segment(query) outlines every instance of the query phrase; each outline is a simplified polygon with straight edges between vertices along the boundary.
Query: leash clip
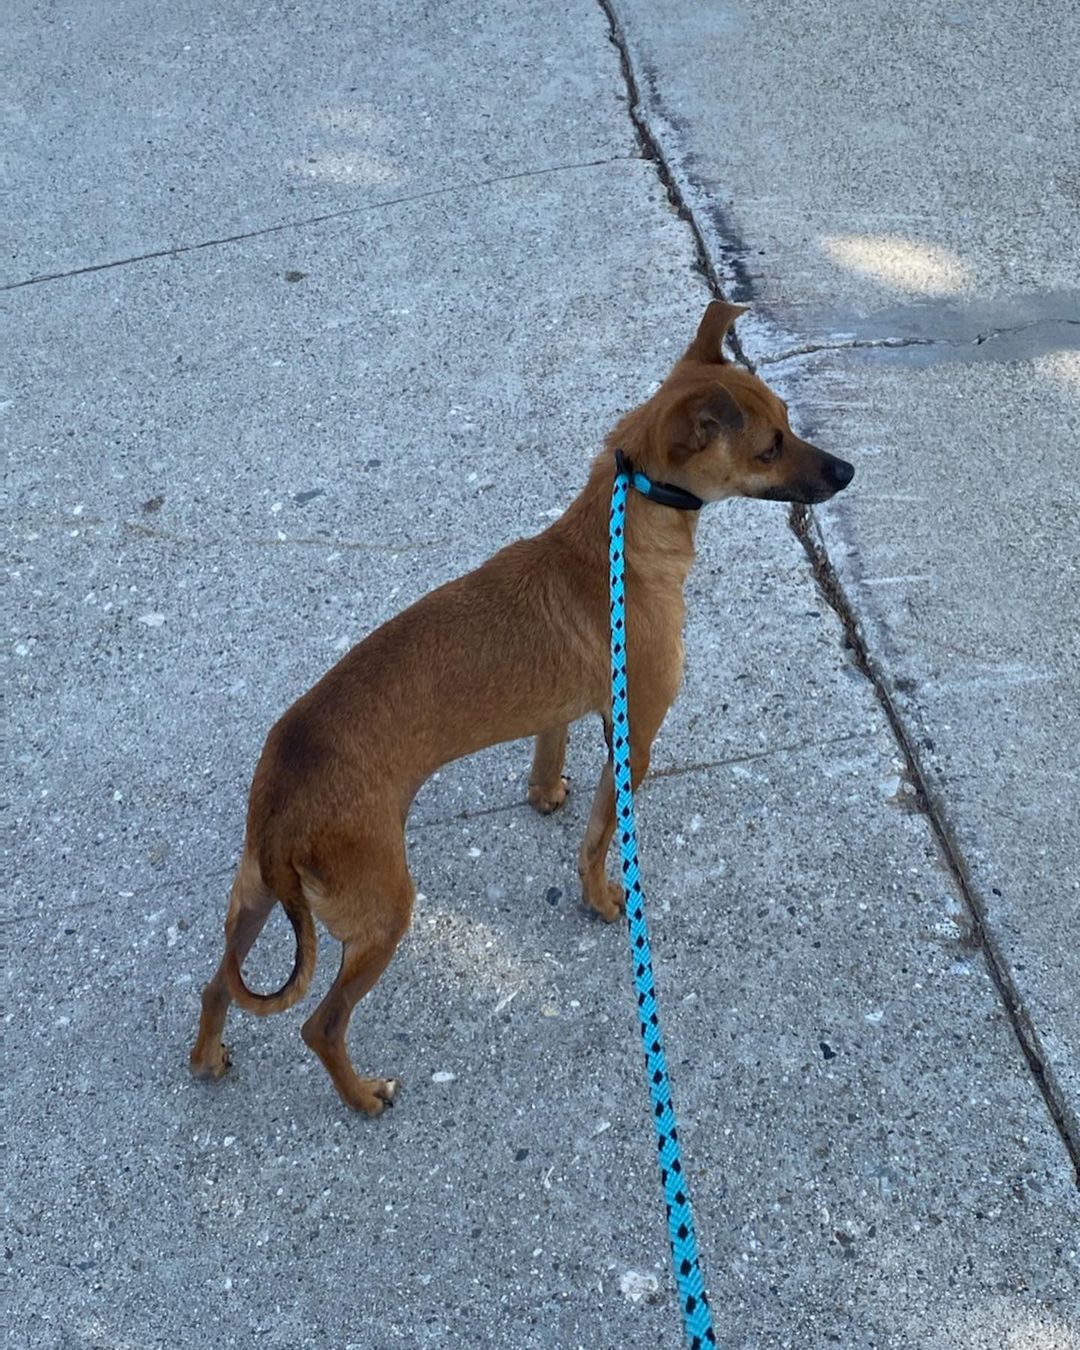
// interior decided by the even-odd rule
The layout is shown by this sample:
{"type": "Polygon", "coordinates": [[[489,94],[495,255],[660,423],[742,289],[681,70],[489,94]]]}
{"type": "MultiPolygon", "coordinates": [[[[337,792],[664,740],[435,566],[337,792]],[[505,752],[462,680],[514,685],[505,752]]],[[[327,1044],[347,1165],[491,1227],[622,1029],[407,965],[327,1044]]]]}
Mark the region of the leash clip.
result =
{"type": "Polygon", "coordinates": [[[615,453],[616,472],[626,476],[631,486],[648,500],[683,511],[696,511],[701,509],[705,503],[701,498],[675,485],[666,483],[656,483],[634,467],[621,448],[616,448],[615,453]]]}

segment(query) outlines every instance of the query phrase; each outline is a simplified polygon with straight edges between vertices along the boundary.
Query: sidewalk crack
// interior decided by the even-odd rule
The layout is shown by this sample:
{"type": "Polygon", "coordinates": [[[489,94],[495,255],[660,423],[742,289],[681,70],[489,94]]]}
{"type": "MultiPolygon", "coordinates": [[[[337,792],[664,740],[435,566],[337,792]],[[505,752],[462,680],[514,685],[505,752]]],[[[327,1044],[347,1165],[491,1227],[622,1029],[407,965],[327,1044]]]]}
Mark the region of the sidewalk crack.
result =
{"type": "MultiPolygon", "coordinates": [[[[909,779],[968,912],[973,940],[982,948],[991,979],[1034,1080],[1074,1170],[1074,1182],[1080,1190],[1080,1119],[1068,1104],[1006,959],[991,931],[985,906],[973,883],[967,862],[947,822],[942,804],[930,792],[912,739],[870,654],[853,609],[832,566],[820,535],[813,537],[814,517],[806,507],[794,506],[788,523],[805,549],[822,593],[841,620],[859,670],[871,683],[888,720],[894,738],[907,763],[909,779]]],[[[615,0],[597,0],[608,21],[611,41],[618,52],[629,101],[629,111],[644,157],[653,161],[674,209],[689,228],[695,245],[698,267],[714,297],[742,301],[753,299],[753,283],[736,250],[725,259],[736,281],[727,297],[711,257],[706,239],[665,152],[649,124],[626,35],[615,9],[615,0]]],[[[939,344],[965,347],[968,343],[930,338],[912,337],[854,340],[845,344],[808,344],[804,354],[800,348],[759,362],[766,365],[818,350],[840,350],[846,347],[897,347],[939,344]]],[[[730,344],[739,361],[753,372],[756,368],[736,339],[730,344]]],[[[992,329],[970,341],[974,346],[1013,329],[992,329]]],[[[734,232],[721,216],[717,228],[732,238],[734,232]]],[[[1069,319],[1055,322],[1078,323],[1069,319]]]]}
{"type": "MultiPolygon", "coordinates": [[[[627,91],[630,117],[639,143],[642,157],[652,162],[674,210],[690,231],[694,242],[697,268],[714,296],[736,302],[750,298],[754,289],[740,256],[733,251],[725,260],[735,281],[730,295],[725,296],[720,276],[711,256],[704,234],[680,187],[674,170],[660,143],[648,123],[641,96],[639,83],[624,30],[618,17],[613,0],[597,0],[609,26],[609,39],[618,53],[623,77],[627,91]]],[[[753,371],[754,366],[745,353],[736,333],[732,330],[727,342],[740,362],[753,371]]]]}
{"type": "Polygon", "coordinates": [[[977,335],[973,340],[973,345],[981,345],[997,337],[1026,331],[1036,327],[1060,324],[1066,326],[1080,326],[1080,319],[1075,320],[1066,318],[1048,317],[1034,320],[1018,325],[993,328],[977,335]]]}
{"type": "Polygon", "coordinates": [[[189,253],[339,220],[388,208],[525,179],[631,161],[634,157],[619,155],[590,161],[570,162],[495,176],[469,183],[456,184],[338,210],[296,220],[291,220],[252,230],[151,251],[132,256],[50,273],[37,274],[17,281],[0,284],[0,291],[6,291],[164,258],[175,258],[189,253]]]}
{"type": "Polygon", "coordinates": [[[867,349],[894,349],[921,346],[946,345],[963,345],[949,340],[926,337],[855,339],[816,343],[811,342],[773,354],[758,356],[756,363],[758,367],[779,364],[799,357],[827,352],[867,349]]]}
{"type": "Polygon", "coordinates": [[[866,739],[874,735],[873,731],[859,731],[821,739],[775,745],[759,751],[710,760],[671,765],[651,770],[644,779],[643,788],[653,781],[760,761],[780,754],[793,753],[866,739]]]}
{"type": "Polygon", "coordinates": [[[979,332],[974,337],[961,339],[927,336],[840,339],[832,341],[808,342],[778,352],[757,356],[756,367],[779,365],[793,359],[817,354],[857,350],[900,349],[916,347],[943,346],[957,348],[982,345],[999,337],[1007,336],[1037,328],[1059,325],[1080,326],[1080,320],[1063,319],[1050,317],[1015,325],[998,327],[979,332]]]}
{"type": "Polygon", "coordinates": [[[905,761],[906,775],[915,789],[915,804],[926,818],[946,866],[966,906],[972,944],[981,949],[990,977],[1048,1112],[1074,1169],[1074,1183],[1080,1190],[1080,1123],[1042,1047],[1041,1039],[1010,968],[1009,961],[993,933],[986,906],[970,874],[970,868],[945,815],[943,802],[930,790],[916,746],[891,695],[888,684],[870,652],[853,607],[830,560],[812,510],[798,504],[791,509],[789,524],[804,548],[821,593],[841,621],[855,665],[872,686],[905,761]]]}

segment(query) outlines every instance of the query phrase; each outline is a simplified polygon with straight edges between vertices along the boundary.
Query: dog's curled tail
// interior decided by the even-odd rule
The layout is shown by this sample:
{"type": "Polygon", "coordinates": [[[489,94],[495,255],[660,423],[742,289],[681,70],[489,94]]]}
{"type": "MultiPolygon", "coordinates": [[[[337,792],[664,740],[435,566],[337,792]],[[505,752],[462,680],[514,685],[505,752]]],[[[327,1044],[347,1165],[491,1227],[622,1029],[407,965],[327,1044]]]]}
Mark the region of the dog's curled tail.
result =
{"type": "Polygon", "coordinates": [[[293,969],[284,985],[274,993],[262,994],[250,990],[244,982],[235,946],[230,943],[226,953],[226,975],[232,999],[243,1009],[261,1015],[267,1015],[289,1009],[297,1003],[306,993],[315,969],[317,950],[316,934],[311,912],[300,886],[287,898],[277,897],[292,924],[296,941],[296,950],[293,969]]]}

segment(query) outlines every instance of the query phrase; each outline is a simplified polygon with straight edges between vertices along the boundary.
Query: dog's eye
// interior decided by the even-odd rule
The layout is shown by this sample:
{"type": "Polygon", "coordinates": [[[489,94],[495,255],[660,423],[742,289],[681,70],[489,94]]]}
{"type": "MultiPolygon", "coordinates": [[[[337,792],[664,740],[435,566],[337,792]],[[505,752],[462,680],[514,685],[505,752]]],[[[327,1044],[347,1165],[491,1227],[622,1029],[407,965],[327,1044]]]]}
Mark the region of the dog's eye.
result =
{"type": "Polygon", "coordinates": [[[783,439],[781,431],[777,431],[774,436],[773,440],[769,447],[758,455],[759,460],[766,463],[770,463],[778,458],[782,452],[783,446],[783,439]]]}

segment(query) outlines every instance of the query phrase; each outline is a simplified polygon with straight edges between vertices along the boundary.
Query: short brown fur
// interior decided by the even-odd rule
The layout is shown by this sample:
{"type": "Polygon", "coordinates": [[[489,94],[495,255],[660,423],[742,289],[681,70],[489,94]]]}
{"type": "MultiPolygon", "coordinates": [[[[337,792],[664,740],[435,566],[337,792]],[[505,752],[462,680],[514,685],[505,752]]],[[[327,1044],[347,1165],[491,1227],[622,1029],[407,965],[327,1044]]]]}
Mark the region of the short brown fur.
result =
{"type": "MultiPolygon", "coordinates": [[[[414,890],[405,859],[404,822],[417,790],[440,765],[495,743],[532,735],[537,738],[527,798],[543,814],[560,807],[569,789],[562,772],[568,724],[590,712],[610,721],[607,528],[616,446],[652,479],[675,484],[710,502],[736,495],[819,502],[847,484],[854,470],[791,433],[784,404],[754,375],[724,360],[722,342],[740,309],[718,301],[710,304],[693,341],[656,394],[617,423],[577,499],[547,531],[503,549],[475,571],[441,586],[368,636],[289,709],[270,732],[251,787],[245,844],[226,920],[226,954],[203,995],[203,1012],[190,1064],[197,1077],[219,1078],[230,1062],[220,1039],[231,1000],[258,1014],[284,1010],[303,996],[315,967],[314,914],[343,945],[339,976],[302,1031],[348,1106],[375,1116],[394,1100],[397,1081],[356,1075],[344,1038],[352,1010],[385,969],[410,922],[414,890]],[[275,902],[283,904],[297,934],[294,971],[276,995],[256,995],[244,985],[240,967],[275,902]]],[[[636,787],[648,769],[651,744],[682,680],[683,587],[694,558],[696,517],[631,493],[625,526],[632,779],[636,787]]],[[[622,890],[607,878],[605,862],[615,823],[611,762],[602,771],[578,860],[585,903],[608,921],[620,913],[622,890]]]]}

